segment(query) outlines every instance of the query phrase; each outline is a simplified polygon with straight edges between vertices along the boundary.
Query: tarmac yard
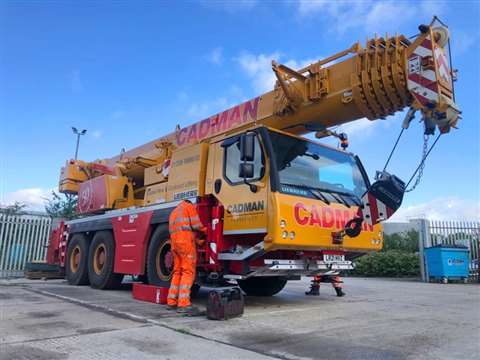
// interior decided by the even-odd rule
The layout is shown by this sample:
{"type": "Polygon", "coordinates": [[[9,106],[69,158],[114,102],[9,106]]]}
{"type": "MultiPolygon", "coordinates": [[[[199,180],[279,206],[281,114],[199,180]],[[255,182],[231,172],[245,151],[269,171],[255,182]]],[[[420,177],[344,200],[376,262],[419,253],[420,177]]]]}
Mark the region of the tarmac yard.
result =
{"type": "MultiPolygon", "coordinates": [[[[480,286],[456,284],[427,284],[411,281],[347,278],[345,282],[346,297],[337,298],[330,286],[323,284],[320,297],[308,297],[304,295],[309,280],[291,281],[279,295],[269,298],[247,297],[244,317],[224,321],[210,321],[203,317],[187,318],[165,310],[163,306],[133,300],[128,283],[122,290],[112,291],[93,290],[89,287],[73,287],[60,280],[38,281],[20,280],[0,282],[0,359],[136,359],[293,359],[480,359],[480,286]]],[[[200,306],[205,305],[208,290],[202,290],[195,302],[200,306]]]]}

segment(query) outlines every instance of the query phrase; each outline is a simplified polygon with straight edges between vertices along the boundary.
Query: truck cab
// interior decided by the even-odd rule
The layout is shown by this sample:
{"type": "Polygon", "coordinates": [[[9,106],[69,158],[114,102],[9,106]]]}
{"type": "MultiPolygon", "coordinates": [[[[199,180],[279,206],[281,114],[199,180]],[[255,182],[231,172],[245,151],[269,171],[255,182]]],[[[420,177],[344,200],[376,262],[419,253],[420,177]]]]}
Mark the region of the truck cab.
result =
{"type": "MultiPolygon", "coordinates": [[[[266,283],[275,281],[274,277],[297,278],[302,275],[311,275],[353,269],[351,260],[358,255],[381,249],[383,240],[381,224],[370,225],[365,222],[361,223],[358,236],[350,236],[345,233],[346,223],[356,218],[362,203],[362,198],[371,186],[359,158],[349,152],[318,143],[302,137],[264,126],[260,126],[214,139],[209,146],[206,171],[205,196],[211,196],[222,209],[219,219],[209,219],[215,225],[210,237],[214,242],[215,258],[221,267],[222,277],[252,282],[253,278],[263,277],[266,283]],[[221,231],[221,235],[214,235],[215,231],[221,231]]],[[[207,247],[211,255],[213,251],[207,247]]]]}

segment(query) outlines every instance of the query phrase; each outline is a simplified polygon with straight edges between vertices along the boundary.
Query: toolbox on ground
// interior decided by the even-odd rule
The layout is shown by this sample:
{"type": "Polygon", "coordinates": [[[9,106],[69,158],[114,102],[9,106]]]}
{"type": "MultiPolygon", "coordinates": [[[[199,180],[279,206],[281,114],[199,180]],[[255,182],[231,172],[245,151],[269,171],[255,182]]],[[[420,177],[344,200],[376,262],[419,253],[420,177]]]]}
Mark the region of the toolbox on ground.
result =
{"type": "Polygon", "coordinates": [[[213,320],[226,320],[235,317],[242,316],[244,309],[244,297],[239,287],[222,287],[214,289],[209,292],[207,306],[207,318],[213,320]]]}
{"type": "Polygon", "coordinates": [[[435,280],[441,280],[444,282],[448,282],[448,280],[467,280],[469,275],[469,251],[467,247],[440,244],[433,247],[427,248],[425,250],[425,261],[426,261],[428,277],[435,280]]]}
{"type": "Polygon", "coordinates": [[[169,289],[165,287],[161,287],[139,283],[134,283],[133,285],[132,294],[133,298],[138,300],[145,301],[158,304],[166,304],[167,302],[168,291],[169,289]]]}

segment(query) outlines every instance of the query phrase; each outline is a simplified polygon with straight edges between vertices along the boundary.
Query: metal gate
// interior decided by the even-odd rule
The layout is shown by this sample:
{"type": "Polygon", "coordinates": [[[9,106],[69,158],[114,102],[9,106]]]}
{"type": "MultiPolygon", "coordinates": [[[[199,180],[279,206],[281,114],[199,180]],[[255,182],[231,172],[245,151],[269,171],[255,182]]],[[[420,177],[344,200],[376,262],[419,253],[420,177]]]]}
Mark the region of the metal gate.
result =
{"type": "Polygon", "coordinates": [[[23,276],[23,271],[26,263],[35,260],[45,260],[49,233],[51,226],[51,219],[47,216],[35,214],[10,215],[0,214],[0,278],[23,276]]]}
{"type": "Polygon", "coordinates": [[[425,248],[441,244],[454,245],[460,245],[468,247],[469,251],[469,267],[471,276],[478,276],[479,247],[480,237],[480,222],[468,221],[431,221],[423,219],[418,221],[419,237],[420,242],[419,247],[421,259],[421,273],[423,281],[429,281],[425,269],[423,249],[425,248]]]}

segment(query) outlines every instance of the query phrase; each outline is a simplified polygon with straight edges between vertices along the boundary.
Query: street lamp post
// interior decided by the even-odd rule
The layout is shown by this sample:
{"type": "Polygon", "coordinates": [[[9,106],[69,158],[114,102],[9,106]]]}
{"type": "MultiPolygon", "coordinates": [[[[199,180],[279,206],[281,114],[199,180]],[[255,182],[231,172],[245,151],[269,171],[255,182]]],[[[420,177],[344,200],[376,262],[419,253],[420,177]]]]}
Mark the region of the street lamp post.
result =
{"type": "Polygon", "coordinates": [[[80,138],[81,135],[85,135],[87,131],[88,130],[84,129],[81,131],[77,131],[79,130],[75,127],[72,127],[72,129],[73,133],[77,135],[76,149],[75,152],[75,160],[77,160],[79,146],[80,138]]]}

